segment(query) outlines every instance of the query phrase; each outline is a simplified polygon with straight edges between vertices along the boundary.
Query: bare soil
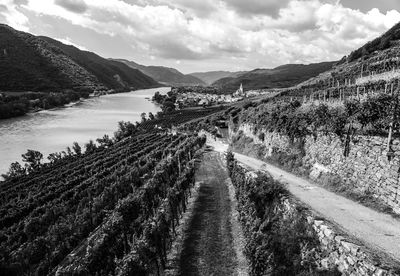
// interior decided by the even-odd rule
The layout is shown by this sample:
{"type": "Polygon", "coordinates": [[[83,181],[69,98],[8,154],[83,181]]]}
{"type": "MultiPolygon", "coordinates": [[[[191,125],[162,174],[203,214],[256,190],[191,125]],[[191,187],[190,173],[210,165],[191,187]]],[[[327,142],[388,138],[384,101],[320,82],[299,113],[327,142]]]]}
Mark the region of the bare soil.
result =
{"type": "Polygon", "coordinates": [[[195,200],[193,210],[184,231],[183,236],[184,236],[179,264],[178,275],[182,275],[186,276],[191,275],[222,275],[243,275],[240,271],[239,264],[235,247],[235,239],[231,224],[233,211],[227,181],[229,177],[226,169],[221,161],[221,154],[216,152],[209,152],[204,155],[203,161],[196,174],[196,182],[200,183],[197,199],[195,200]]]}

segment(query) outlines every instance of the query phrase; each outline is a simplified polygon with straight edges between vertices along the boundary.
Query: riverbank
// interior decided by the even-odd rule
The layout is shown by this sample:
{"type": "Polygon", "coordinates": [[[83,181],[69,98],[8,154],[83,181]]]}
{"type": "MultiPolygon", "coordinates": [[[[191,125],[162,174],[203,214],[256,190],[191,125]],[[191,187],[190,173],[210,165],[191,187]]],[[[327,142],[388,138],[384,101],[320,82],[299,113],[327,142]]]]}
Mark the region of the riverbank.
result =
{"type": "Polygon", "coordinates": [[[145,99],[145,97],[151,97],[156,91],[167,92],[170,88],[158,88],[154,89],[139,90],[129,93],[121,93],[96,97],[92,97],[78,102],[71,106],[63,108],[55,108],[33,113],[23,116],[0,120],[0,137],[3,142],[0,148],[0,174],[5,173],[12,162],[21,161],[21,155],[29,149],[40,151],[46,159],[48,154],[65,150],[66,146],[71,146],[73,142],[77,142],[82,145],[90,140],[95,140],[102,137],[106,134],[112,137],[115,130],[117,130],[119,121],[129,121],[133,123],[136,121],[141,121],[141,113],[145,113],[152,112],[154,115],[162,109],[145,99]]]}
{"type": "Polygon", "coordinates": [[[0,92],[0,119],[8,119],[23,116],[27,114],[37,112],[43,110],[48,110],[53,108],[65,106],[67,104],[78,101],[81,99],[87,99],[91,95],[87,92],[83,92],[69,91],[67,92],[61,92],[57,93],[51,92],[0,92]]]}
{"type": "MultiPolygon", "coordinates": [[[[134,92],[139,90],[123,90],[125,91],[113,90],[103,91],[98,92],[96,91],[92,93],[86,92],[69,91],[65,92],[34,92],[30,91],[20,92],[0,92],[0,120],[14,118],[39,112],[45,110],[51,110],[55,108],[60,108],[73,106],[74,104],[79,103],[86,99],[108,95],[134,92]]],[[[161,88],[165,88],[163,87],[156,87],[148,89],[161,88]]]]}

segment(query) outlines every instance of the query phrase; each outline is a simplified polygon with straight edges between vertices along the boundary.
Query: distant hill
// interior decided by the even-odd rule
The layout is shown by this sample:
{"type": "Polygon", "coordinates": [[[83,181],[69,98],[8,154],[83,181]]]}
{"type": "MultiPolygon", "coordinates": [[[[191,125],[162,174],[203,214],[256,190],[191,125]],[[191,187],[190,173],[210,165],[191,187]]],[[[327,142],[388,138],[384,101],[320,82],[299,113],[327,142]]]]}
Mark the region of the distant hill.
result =
{"type": "Polygon", "coordinates": [[[321,73],[331,69],[336,62],[325,62],[307,65],[299,64],[290,64],[277,67],[273,69],[257,69],[241,74],[237,77],[229,77],[218,80],[212,84],[214,86],[222,90],[229,92],[233,92],[238,89],[241,83],[242,83],[245,90],[273,88],[282,88],[294,86],[321,73]]]}
{"type": "Polygon", "coordinates": [[[147,66],[136,63],[135,62],[122,59],[113,59],[116,61],[121,62],[127,65],[132,68],[140,70],[143,73],[151,77],[155,80],[166,85],[175,86],[199,85],[206,85],[206,83],[200,79],[196,77],[190,75],[186,75],[173,68],[171,68],[160,66],[147,66]]]}
{"type": "Polygon", "coordinates": [[[247,72],[243,71],[236,72],[222,71],[211,71],[209,72],[197,72],[189,74],[199,79],[200,79],[208,85],[210,85],[216,81],[223,78],[232,77],[236,77],[247,72]]]}
{"type": "Polygon", "coordinates": [[[68,90],[83,91],[93,91],[97,89],[104,89],[127,90],[154,87],[159,85],[156,81],[146,75],[123,64],[118,62],[105,59],[93,53],[80,50],[74,46],[66,45],[53,39],[46,37],[39,37],[23,32],[18,31],[4,24],[0,24],[0,91],[64,91],[68,90]]]}

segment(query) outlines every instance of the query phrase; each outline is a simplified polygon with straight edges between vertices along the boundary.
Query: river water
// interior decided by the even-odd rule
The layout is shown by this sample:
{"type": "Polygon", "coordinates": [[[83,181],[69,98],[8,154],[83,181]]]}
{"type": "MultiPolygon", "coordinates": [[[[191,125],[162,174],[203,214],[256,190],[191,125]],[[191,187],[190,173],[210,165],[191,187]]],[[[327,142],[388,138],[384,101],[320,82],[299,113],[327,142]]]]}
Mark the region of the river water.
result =
{"type": "Polygon", "coordinates": [[[63,151],[75,141],[82,145],[91,139],[95,141],[95,139],[101,137],[105,134],[112,135],[117,129],[117,125],[119,121],[129,121],[133,122],[141,120],[140,113],[147,112],[152,112],[154,114],[161,110],[146,98],[151,98],[157,90],[163,93],[169,92],[170,88],[157,88],[153,89],[139,90],[127,93],[115,94],[92,98],[84,100],[69,107],[65,107],[42,111],[24,116],[5,120],[0,120],[0,174],[5,173],[8,169],[10,164],[15,161],[21,162],[21,155],[29,149],[37,150],[42,153],[45,159],[49,153],[63,151]]]}

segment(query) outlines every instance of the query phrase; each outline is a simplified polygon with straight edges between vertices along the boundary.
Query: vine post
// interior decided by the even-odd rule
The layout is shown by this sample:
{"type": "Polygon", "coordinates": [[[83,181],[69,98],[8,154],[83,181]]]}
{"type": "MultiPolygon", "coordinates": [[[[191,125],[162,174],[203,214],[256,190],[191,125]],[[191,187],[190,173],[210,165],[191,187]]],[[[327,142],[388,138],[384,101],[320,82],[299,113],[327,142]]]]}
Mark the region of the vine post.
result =
{"type": "MultiPolygon", "coordinates": [[[[395,121],[396,113],[398,105],[397,102],[398,92],[399,86],[396,90],[396,102],[393,102],[392,111],[392,116],[389,128],[389,131],[387,143],[387,155],[390,162],[394,154],[392,148],[391,149],[392,141],[393,129],[395,121]]],[[[392,99],[394,99],[393,84],[392,82],[392,89],[391,93],[392,99]]]]}

